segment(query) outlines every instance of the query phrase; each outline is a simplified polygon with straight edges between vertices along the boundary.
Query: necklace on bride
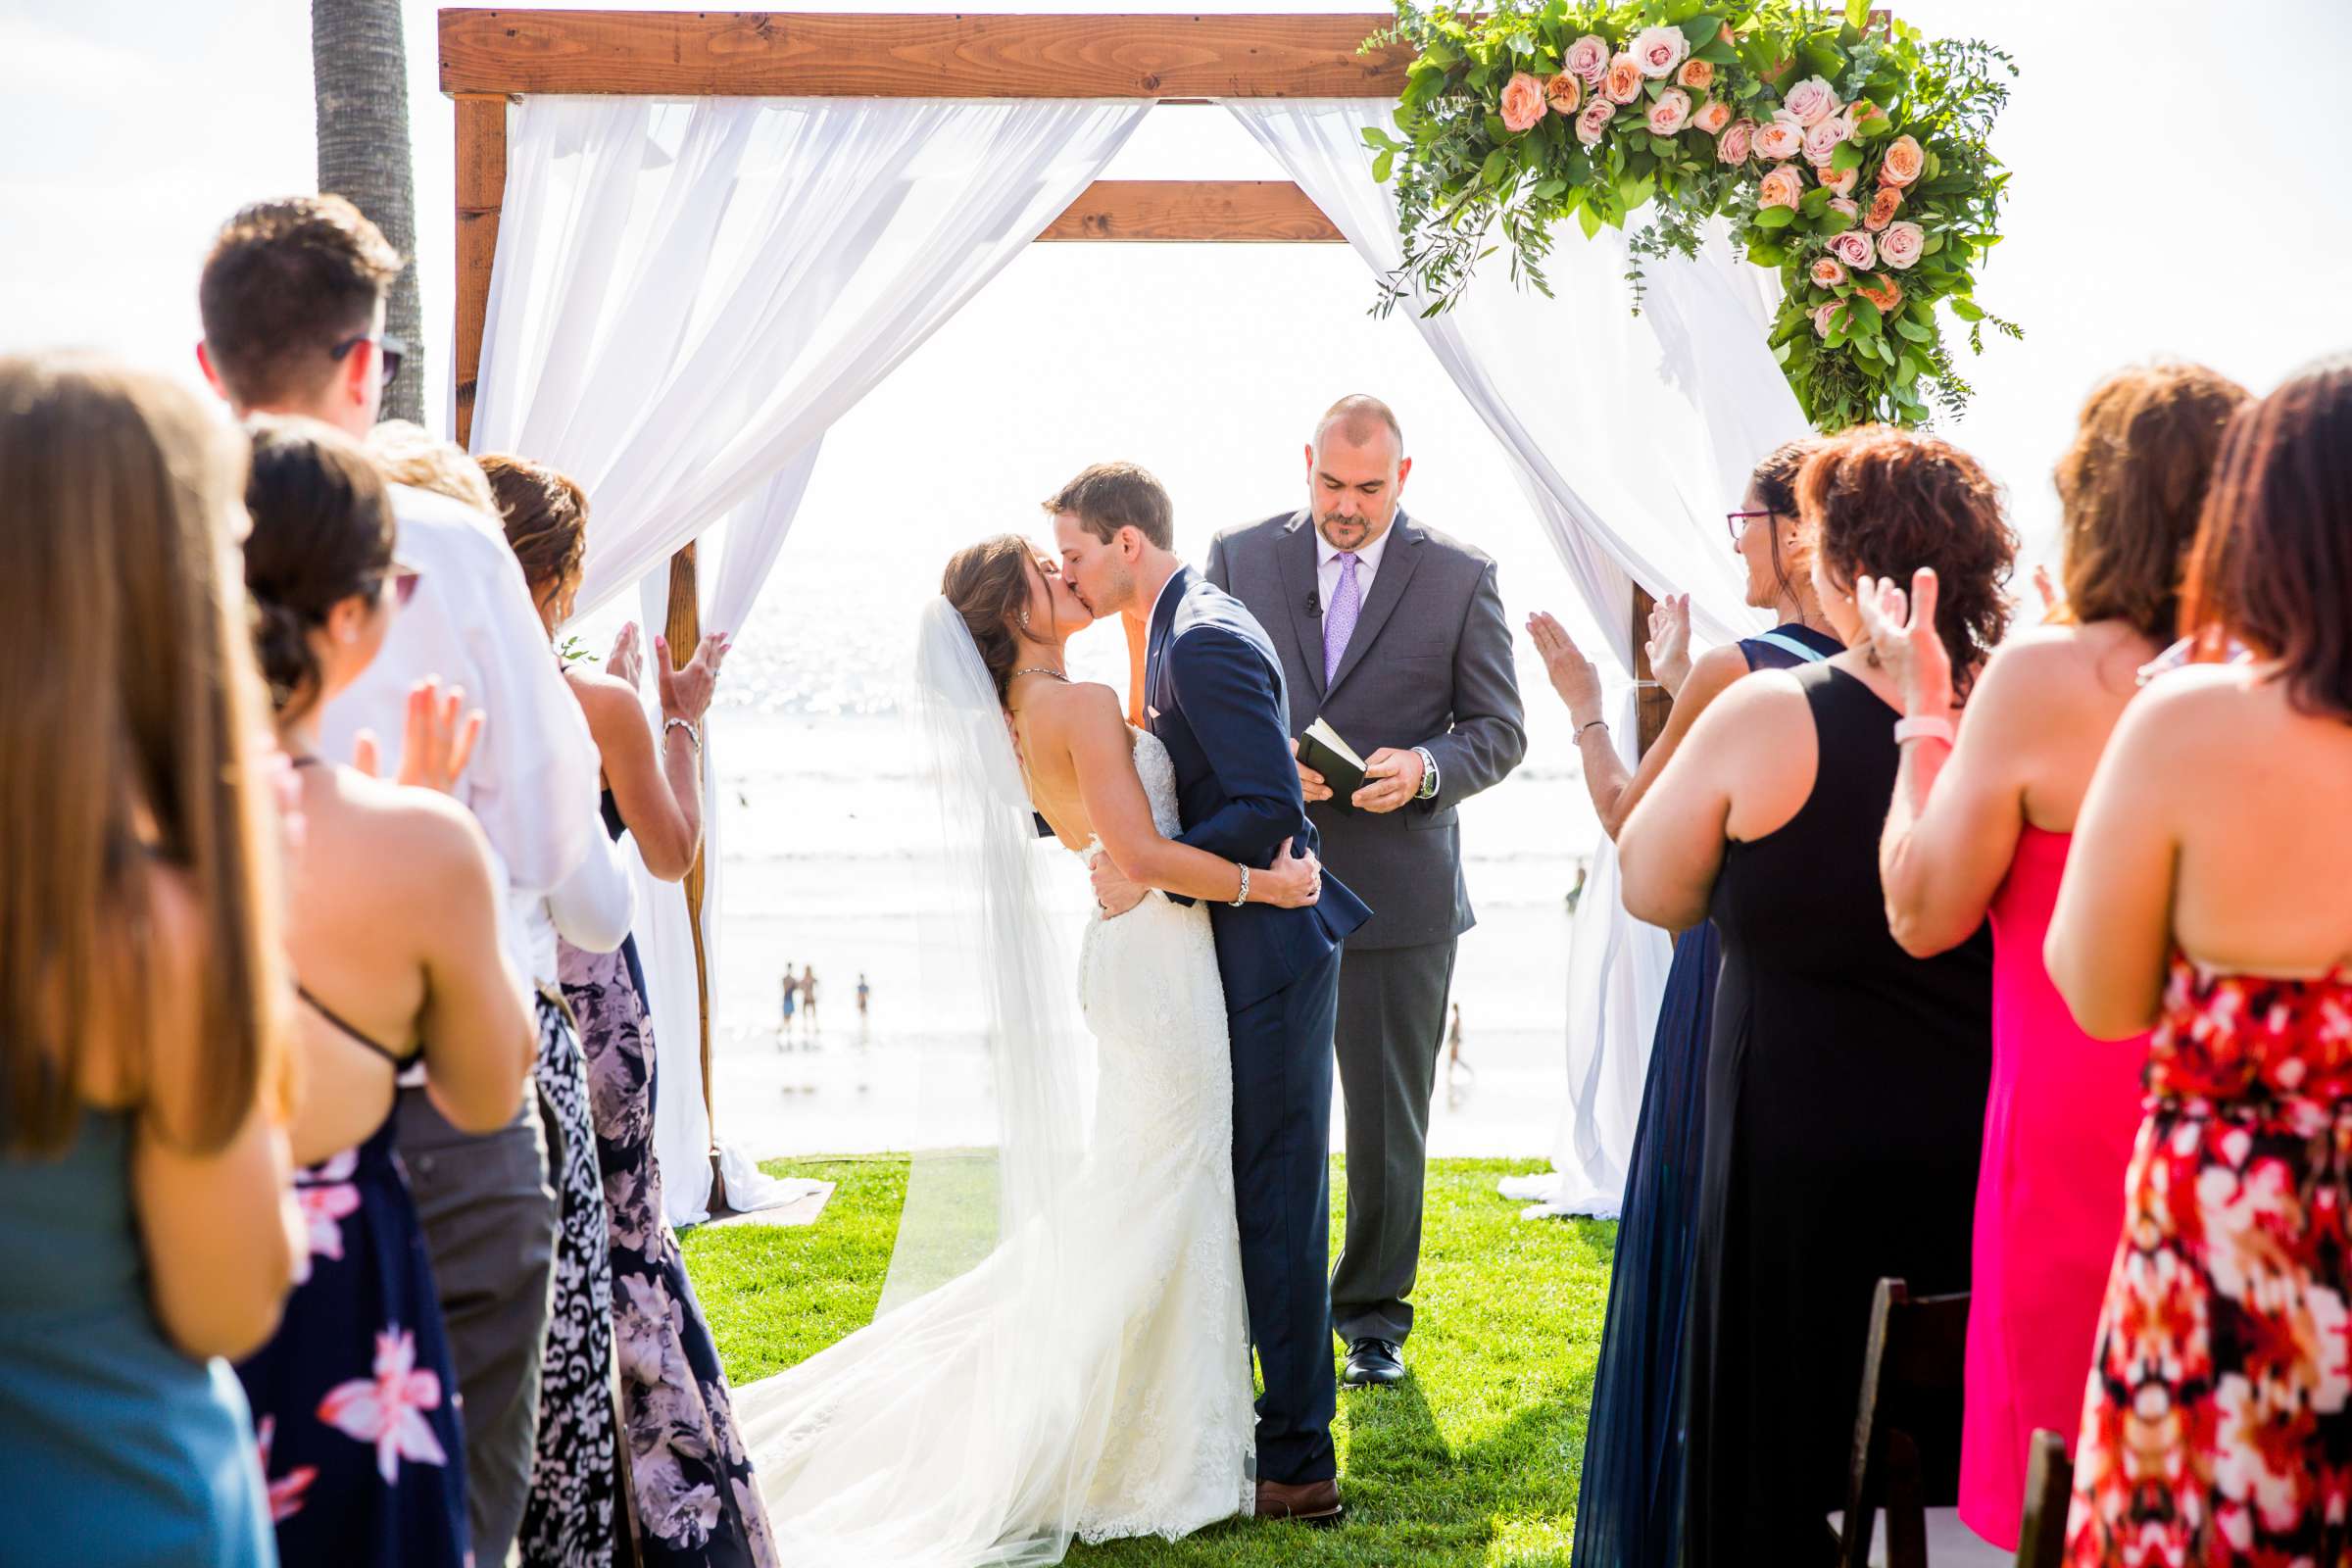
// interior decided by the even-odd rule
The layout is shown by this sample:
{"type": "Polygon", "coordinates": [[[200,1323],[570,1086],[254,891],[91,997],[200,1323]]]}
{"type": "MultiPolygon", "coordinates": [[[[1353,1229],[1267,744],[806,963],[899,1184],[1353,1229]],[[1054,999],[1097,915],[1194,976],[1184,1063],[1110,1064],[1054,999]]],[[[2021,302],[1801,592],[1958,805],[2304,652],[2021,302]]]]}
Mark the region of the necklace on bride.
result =
{"type": "Polygon", "coordinates": [[[1050,676],[1067,684],[1069,678],[1064,671],[1048,666],[1027,666],[1014,669],[1007,678],[1007,682],[1024,674],[1036,673],[1050,676]]]}

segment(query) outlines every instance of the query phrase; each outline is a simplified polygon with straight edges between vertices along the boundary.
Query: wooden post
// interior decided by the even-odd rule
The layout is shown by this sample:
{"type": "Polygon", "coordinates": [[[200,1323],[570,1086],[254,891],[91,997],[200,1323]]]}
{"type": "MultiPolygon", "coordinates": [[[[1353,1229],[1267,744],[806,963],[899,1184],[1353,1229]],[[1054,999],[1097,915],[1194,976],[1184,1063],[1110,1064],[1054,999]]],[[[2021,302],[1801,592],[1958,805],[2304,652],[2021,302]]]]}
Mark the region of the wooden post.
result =
{"type": "Polygon", "coordinates": [[[507,97],[504,93],[456,95],[456,312],[454,368],[456,382],[455,421],[451,437],[470,450],[471,428],[489,292],[507,175],[507,97]]]}
{"type": "MultiPolygon", "coordinates": [[[[1672,706],[1672,698],[1662,687],[1649,684],[1638,686],[1638,756],[1645,755],[1664,730],[1672,706]]],[[[1655,677],[1647,656],[1648,619],[1656,601],[1637,583],[1633,591],[1631,628],[1636,682],[1654,682],[1655,677]]]]}
{"type": "MultiPolygon", "coordinates": [[[[699,996],[699,1054],[703,1096],[710,1125],[710,1152],[713,1163],[713,1209],[726,1206],[717,1167],[714,1105],[712,1099],[712,1064],[709,966],[703,928],[707,870],[700,848],[683,883],[692,934],[699,996]]],[[[680,669],[691,662],[701,638],[695,542],[688,541],[670,559],[664,632],[672,670],[680,669]]]]}

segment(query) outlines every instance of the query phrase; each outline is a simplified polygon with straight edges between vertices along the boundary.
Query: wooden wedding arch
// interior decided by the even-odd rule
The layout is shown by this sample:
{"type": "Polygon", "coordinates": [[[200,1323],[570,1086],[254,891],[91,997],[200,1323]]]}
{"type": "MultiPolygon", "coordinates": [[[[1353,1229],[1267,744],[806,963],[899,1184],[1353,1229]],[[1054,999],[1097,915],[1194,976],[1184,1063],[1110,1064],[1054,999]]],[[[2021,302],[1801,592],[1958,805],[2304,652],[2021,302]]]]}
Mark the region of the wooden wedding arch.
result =
{"type": "MultiPolygon", "coordinates": [[[[1391,13],[1176,16],[850,14],[450,9],[439,12],[440,86],[456,108],[456,440],[468,445],[507,172],[507,105],[528,94],[1155,99],[1162,104],[1207,104],[1222,98],[1375,97],[1401,94],[1412,52],[1402,44],[1364,52],[1363,40],[1394,24],[1391,13]]],[[[1040,236],[1040,242],[1346,243],[1336,225],[1293,181],[1097,181],[1040,236]]],[[[693,543],[671,559],[666,634],[675,659],[691,655],[700,635],[693,543]]],[[[686,883],[703,996],[702,1074],[706,1107],[711,1100],[708,972],[700,927],[705,874],[699,858],[686,883]]],[[[1650,600],[1638,586],[1631,609],[1638,678],[1650,678],[1642,648],[1650,600]]],[[[1662,730],[1667,699],[1653,686],[1642,687],[1642,744],[1662,730]]],[[[1131,634],[1132,692],[1141,692],[1142,642],[1131,634]]]]}

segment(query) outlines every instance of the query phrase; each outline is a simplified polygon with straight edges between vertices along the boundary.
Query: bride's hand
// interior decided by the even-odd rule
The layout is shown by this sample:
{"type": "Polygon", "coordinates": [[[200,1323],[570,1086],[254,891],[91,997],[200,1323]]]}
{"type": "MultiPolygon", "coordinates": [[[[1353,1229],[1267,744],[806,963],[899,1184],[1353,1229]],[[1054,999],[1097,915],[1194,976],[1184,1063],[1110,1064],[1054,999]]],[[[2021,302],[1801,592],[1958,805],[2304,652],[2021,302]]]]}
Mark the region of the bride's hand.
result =
{"type": "Polygon", "coordinates": [[[1293,841],[1287,839],[1277,852],[1271,868],[1250,872],[1250,901],[1285,907],[1312,906],[1319,899],[1321,863],[1311,853],[1293,858],[1293,841]]]}

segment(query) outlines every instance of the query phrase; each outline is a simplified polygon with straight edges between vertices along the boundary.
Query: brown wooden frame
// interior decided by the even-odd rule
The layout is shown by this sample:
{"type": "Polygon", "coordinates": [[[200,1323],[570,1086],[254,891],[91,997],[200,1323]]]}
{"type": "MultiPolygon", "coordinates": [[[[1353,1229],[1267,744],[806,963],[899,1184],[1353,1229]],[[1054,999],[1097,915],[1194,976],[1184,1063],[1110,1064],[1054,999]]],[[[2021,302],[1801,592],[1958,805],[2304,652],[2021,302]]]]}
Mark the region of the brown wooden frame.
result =
{"type": "MultiPolygon", "coordinates": [[[[670,96],[833,96],[978,98],[1147,98],[1177,104],[1234,97],[1324,98],[1399,95],[1413,52],[1399,43],[1366,51],[1364,41],[1394,25],[1393,13],[1199,16],[836,14],[446,9],[439,13],[440,86],[456,105],[456,440],[469,445],[487,302],[507,172],[507,103],[526,93],[670,96]]],[[[1297,184],[1287,181],[1097,181],[1040,236],[1042,241],[1341,243],[1341,232],[1297,184]]],[[[681,664],[698,643],[691,544],[672,561],[668,642],[681,664]]],[[[710,1097],[708,979],[697,906],[694,939],[705,998],[702,1052],[706,1104],[710,1097]]],[[[1643,676],[1648,596],[1637,589],[1632,612],[1638,675],[1643,676]]],[[[1130,632],[1133,691],[1141,693],[1142,642],[1130,632]]],[[[1652,705],[1643,705],[1643,748],[1653,737],[1652,705]]],[[[699,860],[688,891],[700,894],[699,860]]]]}

